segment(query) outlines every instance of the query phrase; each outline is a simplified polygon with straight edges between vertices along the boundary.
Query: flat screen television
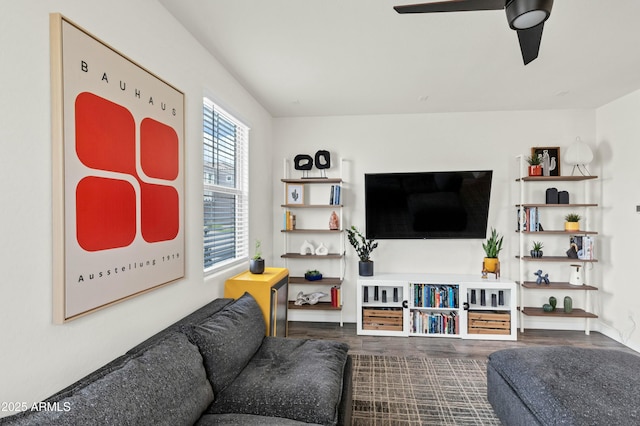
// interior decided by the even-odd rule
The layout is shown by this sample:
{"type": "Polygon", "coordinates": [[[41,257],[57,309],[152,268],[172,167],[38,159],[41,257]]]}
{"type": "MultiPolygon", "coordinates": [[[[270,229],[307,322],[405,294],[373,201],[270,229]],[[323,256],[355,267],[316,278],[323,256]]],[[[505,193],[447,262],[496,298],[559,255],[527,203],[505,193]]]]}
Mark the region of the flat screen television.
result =
{"type": "Polygon", "coordinates": [[[482,239],[486,237],[492,178],[492,170],[480,170],[478,171],[451,171],[365,174],[366,237],[372,239],[482,239]]]}

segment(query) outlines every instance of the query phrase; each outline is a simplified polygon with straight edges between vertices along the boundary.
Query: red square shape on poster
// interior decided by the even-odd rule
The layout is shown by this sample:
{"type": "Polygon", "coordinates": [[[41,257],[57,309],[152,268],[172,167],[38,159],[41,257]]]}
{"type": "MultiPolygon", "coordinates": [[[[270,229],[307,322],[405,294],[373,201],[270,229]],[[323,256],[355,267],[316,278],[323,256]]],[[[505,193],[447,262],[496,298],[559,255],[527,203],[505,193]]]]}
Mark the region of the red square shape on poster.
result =
{"type": "Polygon", "coordinates": [[[141,124],[140,135],[140,157],[142,169],[147,176],[154,178],[169,180],[174,180],[178,177],[179,165],[179,149],[178,136],[174,129],[151,118],[144,118],[141,124]]]}
{"type": "Polygon", "coordinates": [[[90,168],[136,175],[135,150],[136,127],[133,116],[126,108],[91,93],[83,92],[77,96],[75,104],[76,151],[80,161],[90,168]]]}
{"type": "Polygon", "coordinates": [[[76,189],[76,230],[78,243],[86,251],[97,251],[128,246],[134,241],[136,233],[136,198],[135,189],[128,181],[90,176],[82,179],[76,189]]]}
{"type": "Polygon", "coordinates": [[[177,236],[179,229],[179,195],[175,188],[169,186],[148,184],[141,183],[141,229],[143,239],[149,243],[172,240],[177,236]]]}

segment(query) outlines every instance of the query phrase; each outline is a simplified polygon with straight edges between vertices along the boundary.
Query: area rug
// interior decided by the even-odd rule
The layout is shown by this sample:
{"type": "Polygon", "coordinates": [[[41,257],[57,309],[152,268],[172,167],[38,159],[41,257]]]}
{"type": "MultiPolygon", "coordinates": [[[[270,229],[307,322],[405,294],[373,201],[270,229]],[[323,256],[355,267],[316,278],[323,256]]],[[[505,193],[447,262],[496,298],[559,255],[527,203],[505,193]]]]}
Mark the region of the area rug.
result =
{"type": "Polygon", "coordinates": [[[501,425],[486,397],[486,360],[467,359],[423,358],[362,355],[354,354],[353,388],[353,425],[358,426],[403,425],[501,425]]]}

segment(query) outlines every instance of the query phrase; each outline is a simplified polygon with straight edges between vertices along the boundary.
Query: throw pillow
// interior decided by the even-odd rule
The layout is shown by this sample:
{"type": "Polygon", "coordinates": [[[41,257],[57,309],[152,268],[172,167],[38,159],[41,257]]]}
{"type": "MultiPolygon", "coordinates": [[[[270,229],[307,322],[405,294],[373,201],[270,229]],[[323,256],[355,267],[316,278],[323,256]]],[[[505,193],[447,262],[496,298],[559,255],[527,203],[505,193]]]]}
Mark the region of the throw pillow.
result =
{"type": "Polygon", "coordinates": [[[249,293],[245,294],[205,321],[200,324],[187,327],[183,330],[199,348],[204,360],[204,365],[210,382],[216,395],[223,391],[240,373],[258,350],[266,333],[266,324],[261,309],[255,300],[249,293]]]}

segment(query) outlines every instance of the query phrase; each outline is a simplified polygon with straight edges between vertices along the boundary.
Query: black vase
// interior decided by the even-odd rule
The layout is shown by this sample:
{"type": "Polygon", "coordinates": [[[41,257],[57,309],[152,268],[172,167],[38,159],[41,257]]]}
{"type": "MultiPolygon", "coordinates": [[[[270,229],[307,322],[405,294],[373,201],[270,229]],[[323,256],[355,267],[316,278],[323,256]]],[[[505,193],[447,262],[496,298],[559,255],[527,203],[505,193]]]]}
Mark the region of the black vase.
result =
{"type": "Polygon", "coordinates": [[[264,259],[251,259],[250,262],[250,272],[253,274],[261,274],[264,272],[265,268],[265,263],[264,259]]]}
{"type": "Polygon", "coordinates": [[[373,276],[374,270],[374,262],[372,261],[359,261],[359,275],[362,276],[373,276]]]}

